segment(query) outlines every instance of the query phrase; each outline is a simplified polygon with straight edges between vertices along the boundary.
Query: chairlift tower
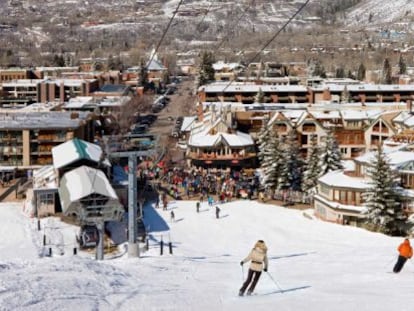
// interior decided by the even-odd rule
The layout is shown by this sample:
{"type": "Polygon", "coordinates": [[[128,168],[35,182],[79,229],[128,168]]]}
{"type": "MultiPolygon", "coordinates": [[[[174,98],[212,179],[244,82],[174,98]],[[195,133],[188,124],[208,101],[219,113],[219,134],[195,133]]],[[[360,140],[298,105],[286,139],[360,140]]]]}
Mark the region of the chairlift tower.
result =
{"type": "Polygon", "coordinates": [[[154,150],[150,150],[146,151],[139,151],[113,152],[109,153],[109,157],[115,158],[128,157],[128,257],[133,258],[140,257],[139,246],[137,241],[138,229],[138,225],[137,221],[142,218],[142,205],[139,217],[138,219],[137,214],[137,178],[136,174],[137,164],[137,158],[144,156],[150,156],[154,154],[154,150]]]}

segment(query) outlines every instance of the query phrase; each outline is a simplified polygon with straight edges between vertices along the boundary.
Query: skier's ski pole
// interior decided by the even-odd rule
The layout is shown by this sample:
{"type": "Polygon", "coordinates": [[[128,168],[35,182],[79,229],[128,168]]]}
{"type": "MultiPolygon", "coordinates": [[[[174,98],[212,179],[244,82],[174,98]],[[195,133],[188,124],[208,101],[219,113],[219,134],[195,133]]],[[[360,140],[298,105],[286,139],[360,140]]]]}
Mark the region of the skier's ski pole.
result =
{"type": "Polygon", "coordinates": [[[272,276],[269,272],[266,271],[268,276],[269,276],[269,277],[277,287],[280,291],[282,294],[284,291],[279,284],[272,276]]]}

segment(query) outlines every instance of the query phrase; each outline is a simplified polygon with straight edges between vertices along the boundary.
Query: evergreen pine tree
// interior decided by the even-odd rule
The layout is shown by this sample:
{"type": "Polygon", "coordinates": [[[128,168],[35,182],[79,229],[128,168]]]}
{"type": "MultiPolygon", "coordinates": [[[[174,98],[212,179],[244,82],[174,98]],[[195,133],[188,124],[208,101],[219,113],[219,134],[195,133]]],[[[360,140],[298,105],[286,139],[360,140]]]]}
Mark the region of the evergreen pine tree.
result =
{"type": "Polygon", "coordinates": [[[266,188],[274,189],[278,188],[280,173],[280,169],[283,158],[282,159],[281,147],[278,135],[269,135],[269,140],[267,145],[265,149],[264,156],[262,163],[263,170],[264,176],[263,183],[266,188]]]}
{"type": "Polygon", "coordinates": [[[312,135],[310,143],[311,143],[310,147],[308,150],[307,161],[303,176],[302,190],[307,193],[311,192],[315,189],[317,185],[317,181],[320,175],[320,171],[321,167],[319,165],[320,149],[317,142],[317,135],[312,135]]]}
{"type": "Polygon", "coordinates": [[[349,69],[347,74],[347,78],[351,79],[355,79],[355,76],[353,72],[349,69]]]}
{"type": "Polygon", "coordinates": [[[363,63],[362,62],[359,66],[357,75],[357,79],[361,81],[365,80],[366,74],[366,69],[363,63]]]}
{"type": "Polygon", "coordinates": [[[342,67],[340,67],[336,69],[336,78],[345,78],[345,69],[342,67]]]}
{"type": "Polygon", "coordinates": [[[289,189],[297,191],[301,189],[301,177],[302,161],[300,157],[300,153],[296,129],[291,129],[288,134],[283,145],[283,154],[282,158],[283,158],[280,175],[279,182],[279,189],[289,189]]]}
{"type": "Polygon", "coordinates": [[[350,91],[349,93],[348,89],[346,84],[344,87],[344,89],[341,94],[341,102],[346,103],[348,103],[350,99],[350,91]]]}
{"type": "Polygon", "coordinates": [[[261,161],[263,161],[265,156],[267,146],[269,145],[270,135],[269,127],[267,125],[267,120],[264,120],[263,126],[262,127],[258,134],[257,147],[258,145],[258,159],[261,161]]]}
{"type": "Polygon", "coordinates": [[[377,230],[386,234],[395,235],[405,235],[409,230],[410,225],[408,224],[407,217],[403,212],[398,191],[398,186],[396,176],[392,171],[385,155],[380,146],[377,151],[373,162],[373,166],[368,169],[368,176],[371,178],[370,187],[363,195],[365,201],[364,206],[367,208],[365,212],[367,225],[372,227],[377,230]]]}
{"type": "Polygon", "coordinates": [[[406,74],[407,72],[407,68],[404,57],[400,54],[399,63],[398,62],[399,68],[399,74],[406,74]]]}
{"type": "Polygon", "coordinates": [[[328,130],[326,138],[325,136],[325,141],[323,145],[319,164],[321,168],[320,171],[320,176],[324,175],[329,172],[343,168],[341,161],[341,153],[337,142],[335,138],[332,130],[328,130]]]}
{"type": "Polygon", "coordinates": [[[204,85],[214,80],[214,76],[215,72],[213,66],[214,61],[214,57],[212,53],[207,51],[206,51],[202,54],[200,67],[199,70],[198,81],[199,85],[198,86],[204,85]]]}
{"type": "Polygon", "coordinates": [[[382,76],[383,74],[383,83],[386,84],[392,84],[392,71],[390,63],[388,58],[387,57],[384,61],[382,76]]]}
{"type": "Polygon", "coordinates": [[[139,81],[139,85],[144,87],[145,89],[148,83],[148,72],[147,67],[143,59],[141,59],[140,64],[140,72],[139,81]]]}
{"type": "Polygon", "coordinates": [[[255,97],[255,102],[258,103],[264,103],[265,101],[264,94],[261,88],[259,88],[258,92],[255,97]]]}

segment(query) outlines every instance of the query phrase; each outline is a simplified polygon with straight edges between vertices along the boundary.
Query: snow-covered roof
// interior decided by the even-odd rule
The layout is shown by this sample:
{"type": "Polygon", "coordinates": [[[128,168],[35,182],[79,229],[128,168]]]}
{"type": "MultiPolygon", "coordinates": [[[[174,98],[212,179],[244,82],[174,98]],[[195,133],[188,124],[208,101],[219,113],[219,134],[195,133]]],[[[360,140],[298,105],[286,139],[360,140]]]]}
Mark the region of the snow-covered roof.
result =
{"type": "Polygon", "coordinates": [[[70,98],[69,101],[64,104],[64,108],[69,109],[78,109],[82,108],[87,105],[91,105],[94,104],[94,98],[91,96],[76,96],[78,97],[70,98]]]}
{"type": "Polygon", "coordinates": [[[370,119],[374,117],[378,117],[383,111],[379,110],[341,110],[340,112],[344,120],[350,120],[348,121],[357,120],[365,120],[370,119]]]}
{"type": "Polygon", "coordinates": [[[321,120],[325,119],[329,120],[334,119],[341,119],[340,111],[334,111],[336,110],[330,111],[315,111],[315,110],[310,113],[315,117],[313,118],[321,120]]]}
{"type": "Polygon", "coordinates": [[[86,166],[82,166],[66,173],[62,178],[60,182],[59,192],[62,205],[64,209],[70,206],[70,204],[88,196],[88,195],[96,193],[109,198],[118,199],[118,197],[104,173],[100,170],[86,166]]]}
{"type": "Polygon", "coordinates": [[[2,84],[3,88],[12,87],[36,87],[38,83],[45,81],[45,79],[17,79],[19,80],[15,80],[4,82],[2,84]]]}
{"type": "MultiPolygon", "coordinates": [[[[90,160],[97,163],[101,162],[102,152],[101,147],[97,145],[80,139],[75,138],[71,140],[52,148],[52,152],[53,160],[54,167],[58,169],[69,165],[79,160],[84,159],[90,160]]],[[[106,157],[101,163],[109,167],[111,165],[108,159],[106,157]]]]}
{"type": "MultiPolygon", "coordinates": [[[[384,153],[386,156],[388,160],[391,167],[396,168],[397,168],[404,164],[408,162],[414,161],[414,152],[409,151],[397,150],[388,150],[384,148],[384,153]]],[[[368,152],[365,154],[361,156],[356,158],[355,160],[361,163],[372,164],[376,156],[376,152],[372,151],[373,152],[368,152]]]]}
{"type": "Polygon", "coordinates": [[[393,120],[393,122],[405,122],[403,121],[411,117],[412,115],[407,111],[403,111],[397,115],[393,120]]]}
{"type": "Polygon", "coordinates": [[[39,169],[33,171],[33,188],[36,189],[45,189],[43,188],[52,189],[56,189],[58,186],[58,178],[57,173],[54,168],[53,165],[46,165],[39,169]]]}
{"type": "Polygon", "coordinates": [[[370,187],[369,183],[369,179],[357,177],[353,177],[346,175],[342,170],[333,171],[329,172],[321,177],[320,177],[318,181],[328,186],[339,188],[349,188],[363,190],[367,189],[370,187]]]}
{"type": "Polygon", "coordinates": [[[121,107],[127,104],[131,99],[131,97],[127,96],[107,96],[97,103],[97,106],[100,107],[121,107]]]}
{"type": "Polygon", "coordinates": [[[194,122],[197,118],[196,116],[191,116],[189,117],[184,117],[183,120],[180,131],[181,130],[183,132],[189,131],[191,128],[194,122]]]}
{"type": "Polygon", "coordinates": [[[75,116],[72,112],[63,111],[33,111],[29,112],[14,112],[0,113],[0,128],[5,129],[67,129],[69,128],[74,129],[80,127],[82,123],[82,120],[86,120],[89,115],[89,112],[77,112],[75,116]]]}
{"type": "Polygon", "coordinates": [[[158,60],[154,59],[152,59],[151,62],[147,63],[147,70],[152,71],[164,71],[168,69],[162,65],[158,60]]]}
{"type": "Polygon", "coordinates": [[[406,84],[406,85],[393,84],[387,85],[389,84],[370,84],[366,83],[364,84],[350,84],[346,85],[342,84],[323,84],[311,87],[310,88],[311,90],[320,92],[326,90],[333,92],[343,92],[345,88],[350,92],[379,92],[377,93],[386,92],[400,92],[404,91],[409,92],[414,92],[414,85],[410,85],[406,84]]]}
{"type": "Polygon", "coordinates": [[[208,133],[208,129],[206,129],[197,133],[192,133],[189,139],[188,145],[195,147],[212,147],[222,142],[226,142],[229,146],[234,147],[241,147],[250,146],[254,145],[254,141],[250,135],[242,132],[237,131],[234,133],[226,133],[220,132],[213,135],[208,133]]]}
{"type": "Polygon", "coordinates": [[[240,67],[245,67],[239,63],[226,63],[222,61],[218,61],[212,65],[214,70],[219,71],[219,70],[223,70],[224,68],[228,68],[229,70],[233,70],[240,67]]]}
{"type": "Polygon", "coordinates": [[[407,127],[413,127],[414,125],[414,115],[406,111],[402,112],[392,120],[395,122],[401,123],[407,127]]]}
{"type": "Polygon", "coordinates": [[[260,85],[252,83],[240,83],[234,82],[230,84],[228,83],[217,82],[199,87],[199,91],[203,90],[207,93],[216,93],[220,92],[229,93],[244,93],[242,92],[251,93],[257,93],[260,89],[264,92],[300,92],[307,93],[307,87],[299,85],[260,85]]]}

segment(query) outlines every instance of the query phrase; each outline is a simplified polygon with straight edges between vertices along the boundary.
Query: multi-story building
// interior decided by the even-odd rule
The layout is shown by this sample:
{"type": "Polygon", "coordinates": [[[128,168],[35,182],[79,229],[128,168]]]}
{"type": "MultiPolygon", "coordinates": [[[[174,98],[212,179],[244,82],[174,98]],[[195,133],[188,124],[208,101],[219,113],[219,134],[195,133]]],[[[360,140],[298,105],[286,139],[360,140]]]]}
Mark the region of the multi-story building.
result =
{"type": "Polygon", "coordinates": [[[22,106],[26,106],[38,101],[38,90],[40,87],[40,83],[44,80],[36,79],[24,79],[20,80],[15,80],[4,82],[2,84],[2,88],[0,98],[0,106],[3,107],[22,106]]]}
{"type": "Polygon", "coordinates": [[[216,102],[220,101],[227,102],[239,102],[245,104],[251,104],[255,102],[256,97],[259,92],[263,93],[264,103],[306,103],[310,102],[310,98],[308,96],[308,91],[307,87],[299,85],[263,85],[252,83],[244,83],[236,82],[230,83],[217,82],[200,87],[198,93],[200,103],[201,102],[216,102]]]}
{"type": "Polygon", "coordinates": [[[10,68],[8,69],[0,69],[0,85],[5,82],[16,80],[22,80],[35,78],[31,70],[18,68],[10,68]]]}
{"type": "MultiPolygon", "coordinates": [[[[323,220],[343,224],[359,225],[364,220],[364,198],[363,194],[371,187],[367,171],[372,165],[375,156],[374,152],[369,152],[354,159],[354,166],[347,169],[330,172],[323,176],[318,180],[317,193],[314,197],[314,201],[315,215],[323,220]]],[[[411,214],[414,210],[414,150],[412,144],[400,144],[393,139],[385,143],[383,150],[389,161],[391,168],[400,178],[400,192],[402,200],[402,207],[406,213],[411,214]]]]}
{"type": "Polygon", "coordinates": [[[234,130],[228,125],[226,112],[220,113],[213,112],[207,113],[201,122],[194,123],[189,136],[187,147],[186,158],[189,166],[209,168],[248,168],[255,167],[257,164],[255,145],[254,141],[249,134],[234,130]]]}
{"type": "Polygon", "coordinates": [[[53,147],[75,137],[91,141],[93,140],[94,126],[92,121],[88,112],[64,112],[51,111],[47,112],[32,112],[28,113],[18,112],[0,112],[0,165],[5,166],[15,166],[19,168],[28,168],[52,163],[52,155],[51,151],[53,147]]]}

